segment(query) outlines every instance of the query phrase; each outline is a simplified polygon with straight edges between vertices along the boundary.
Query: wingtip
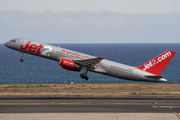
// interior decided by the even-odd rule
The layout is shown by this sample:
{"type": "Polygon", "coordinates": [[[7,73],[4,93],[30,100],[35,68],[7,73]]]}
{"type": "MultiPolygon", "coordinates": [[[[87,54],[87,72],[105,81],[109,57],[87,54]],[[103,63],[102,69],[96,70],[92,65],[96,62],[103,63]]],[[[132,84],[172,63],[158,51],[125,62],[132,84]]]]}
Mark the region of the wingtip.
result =
{"type": "Polygon", "coordinates": [[[105,58],[103,57],[97,57],[103,59],[105,58]]]}

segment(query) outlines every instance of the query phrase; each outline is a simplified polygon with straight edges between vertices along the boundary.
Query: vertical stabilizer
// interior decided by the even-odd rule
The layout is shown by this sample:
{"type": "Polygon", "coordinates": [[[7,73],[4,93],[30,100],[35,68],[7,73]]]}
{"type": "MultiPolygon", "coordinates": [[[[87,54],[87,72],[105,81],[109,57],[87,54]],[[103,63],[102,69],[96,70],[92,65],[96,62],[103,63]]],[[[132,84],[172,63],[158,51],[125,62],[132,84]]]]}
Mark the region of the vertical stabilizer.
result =
{"type": "Polygon", "coordinates": [[[156,75],[159,76],[164,69],[173,57],[174,56],[176,52],[168,50],[168,51],[165,52],[158,56],[146,63],[139,67],[135,67],[137,68],[145,71],[156,75]]]}

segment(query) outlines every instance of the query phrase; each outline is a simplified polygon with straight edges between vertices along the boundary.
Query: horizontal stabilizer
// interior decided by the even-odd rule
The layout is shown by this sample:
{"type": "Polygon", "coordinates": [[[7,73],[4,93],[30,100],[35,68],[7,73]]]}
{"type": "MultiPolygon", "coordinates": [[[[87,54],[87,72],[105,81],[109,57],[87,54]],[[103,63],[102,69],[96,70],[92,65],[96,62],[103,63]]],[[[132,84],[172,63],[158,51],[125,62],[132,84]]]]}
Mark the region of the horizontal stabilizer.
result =
{"type": "Polygon", "coordinates": [[[164,76],[144,76],[151,79],[155,79],[166,78],[164,76]]]}

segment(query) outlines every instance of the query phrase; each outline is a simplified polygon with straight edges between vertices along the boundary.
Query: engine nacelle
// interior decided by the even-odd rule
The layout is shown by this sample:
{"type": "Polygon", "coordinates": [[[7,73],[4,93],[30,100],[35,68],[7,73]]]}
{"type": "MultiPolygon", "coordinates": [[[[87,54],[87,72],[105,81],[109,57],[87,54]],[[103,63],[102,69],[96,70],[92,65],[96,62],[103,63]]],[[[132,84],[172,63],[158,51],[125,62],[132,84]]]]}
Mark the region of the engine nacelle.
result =
{"type": "Polygon", "coordinates": [[[63,66],[61,67],[67,70],[76,71],[80,71],[81,70],[79,65],[78,65],[73,61],[69,59],[65,58],[61,58],[60,62],[60,66],[63,66]]]}

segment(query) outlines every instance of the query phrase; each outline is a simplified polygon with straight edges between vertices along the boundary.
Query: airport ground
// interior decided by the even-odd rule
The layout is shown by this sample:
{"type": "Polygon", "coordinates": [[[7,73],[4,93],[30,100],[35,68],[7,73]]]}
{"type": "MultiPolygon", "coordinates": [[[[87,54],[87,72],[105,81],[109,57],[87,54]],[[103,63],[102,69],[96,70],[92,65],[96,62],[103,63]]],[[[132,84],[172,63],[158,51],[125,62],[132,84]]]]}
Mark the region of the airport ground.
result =
{"type": "Polygon", "coordinates": [[[41,97],[0,97],[0,103],[6,103],[0,105],[0,119],[5,120],[38,120],[42,119],[47,120],[90,120],[94,119],[95,120],[129,120],[127,119],[136,120],[176,120],[180,119],[179,112],[180,114],[180,98],[151,98],[143,97],[145,98],[135,97],[96,97],[41,97]],[[74,104],[79,102],[81,104],[74,104]],[[91,102],[95,103],[97,104],[91,104],[91,102]],[[10,102],[12,104],[6,104],[10,102]],[[41,102],[43,104],[37,104],[41,102]],[[66,104],[64,104],[65,100],[66,104]],[[71,104],[67,104],[69,102],[71,104]],[[76,102],[73,104],[71,103],[76,102]]]}
{"type": "Polygon", "coordinates": [[[16,84],[14,85],[0,85],[0,97],[9,97],[26,96],[31,97],[35,96],[48,97],[59,97],[74,96],[85,97],[83,96],[92,97],[180,97],[180,89],[179,84],[30,84],[26,85],[20,84],[16,84]]]}
{"type": "Polygon", "coordinates": [[[44,84],[40,85],[0,85],[0,119],[5,120],[38,120],[42,119],[47,120],[53,119],[54,120],[114,120],[129,120],[127,119],[136,120],[176,120],[180,119],[179,112],[180,114],[180,89],[178,84],[55,84],[44,84]]]}

